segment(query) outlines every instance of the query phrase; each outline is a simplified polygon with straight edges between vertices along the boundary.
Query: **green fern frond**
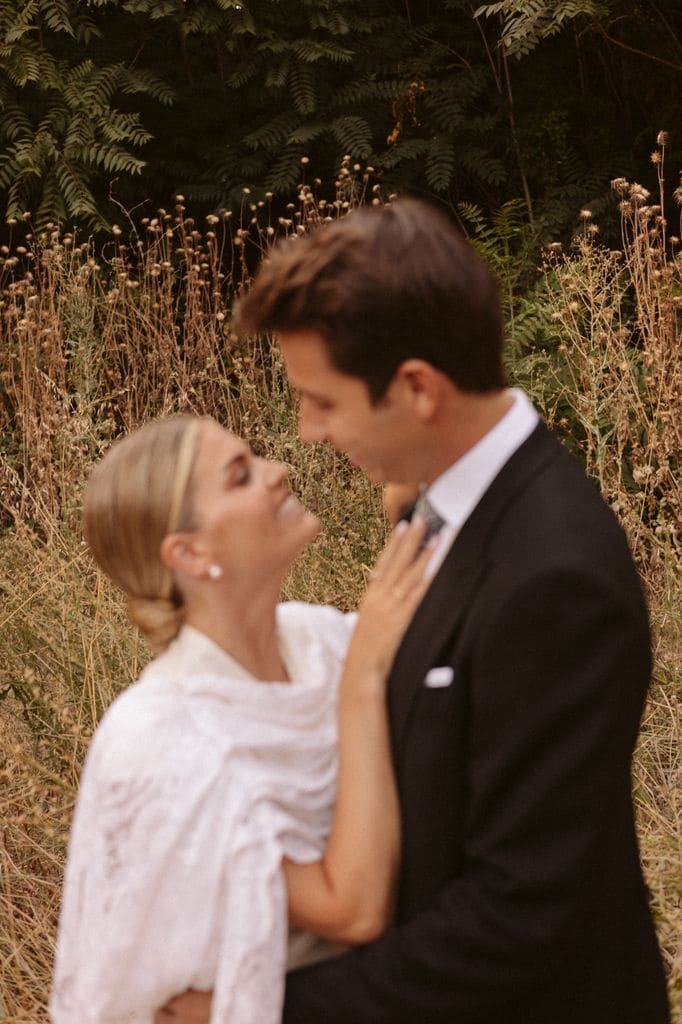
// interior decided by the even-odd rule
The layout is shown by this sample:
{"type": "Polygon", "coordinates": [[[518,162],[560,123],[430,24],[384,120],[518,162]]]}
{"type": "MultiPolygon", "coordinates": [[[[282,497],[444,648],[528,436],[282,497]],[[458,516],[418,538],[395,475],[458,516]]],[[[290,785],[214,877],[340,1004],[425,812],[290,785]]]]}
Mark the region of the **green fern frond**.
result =
{"type": "Polygon", "coordinates": [[[335,63],[350,63],[354,56],[353,51],[333,44],[309,39],[305,39],[293,43],[293,50],[299,58],[307,63],[314,63],[322,59],[327,59],[335,63]]]}
{"type": "Polygon", "coordinates": [[[317,100],[314,75],[310,66],[298,63],[292,67],[289,77],[289,84],[295,109],[300,114],[304,116],[311,114],[316,109],[317,100]]]}
{"type": "Polygon", "coordinates": [[[286,51],[282,59],[268,68],[265,79],[265,89],[280,89],[284,87],[288,78],[292,60],[292,54],[286,51]]]}
{"type": "Polygon", "coordinates": [[[124,94],[144,94],[166,106],[171,106],[176,98],[175,90],[159,76],[149,70],[141,69],[129,69],[119,64],[119,87],[124,94]]]}
{"type": "Polygon", "coordinates": [[[75,38],[75,33],[72,21],[69,0],[40,0],[40,15],[45,25],[49,28],[56,32],[63,32],[75,38]]]}
{"type": "Polygon", "coordinates": [[[259,69],[257,63],[250,58],[237,65],[232,71],[227,78],[227,83],[230,88],[235,89],[241,89],[259,73],[259,69]]]}
{"type": "Polygon", "coordinates": [[[409,85],[408,79],[403,82],[387,81],[379,81],[372,78],[364,78],[349,82],[338,89],[332,98],[331,104],[334,109],[346,108],[379,101],[385,103],[389,109],[397,94],[404,93],[409,85]]]}
{"type": "Polygon", "coordinates": [[[311,28],[316,29],[325,29],[333,35],[347,35],[350,31],[349,23],[346,17],[339,11],[333,11],[324,12],[320,10],[313,10],[309,16],[309,23],[311,28]]]}
{"type": "Polygon", "coordinates": [[[267,189],[278,194],[285,193],[298,183],[301,169],[300,161],[302,150],[292,147],[283,151],[270,167],[266,181],[267,189]]]}
{"type": "Polygon", "coordinates": [[[15,43],[32,31],[39,8],[38,0],[30,0],[24,4],[21,10],[17,10],[15,5],[6,5],[6,9],[0,13],[0,36],[5,44],[15,43]]]}
{"type": "Polygon", "coordinates": [[[330,125],[330,130],[343,150],[356,158],[363,159],[368,157],[372,150],[372,131],[367,121],[362,117],[355,115],[346,115],[335,118],[330,125]]]}
{"type": "Polygon", "coordinates": [[[380,162],[382,167],[387,169],[391,169],[396,167],[402,163],[420,159],[424,154],[428,146],[428,141],[421,139],[405,139],[394,144],[386,151],[382,153],[380,162]]]}
{"type": "Polygon", "coordinates": [[[473,178],[480,180],[491,186],[501,185],[507,180],[507,169],[500,160],[492,156],[481,147],[472,144],[464,147],[460,147],[458,153],[458,159],[462,166],[466,168],[473,178]]]}
{"type": "Polygon", "coordinates": [[[122,6],[125,11],[133,14],[144,15],[153,20],[159,20],[171,16],[177,16],[178,6],[176,0],[125,0],[122,6]]]}
{"type": "Polygon", "coordinates": [[[430,141],[426,152],[425,167],[425,175],[427,183],[435,192],[441,192],[447,190],[452,183],[455,164],[455,148],[451,138],[444,136],[430,141]]]}
{"type": "Polygon", "coordinates": [[[313,141],[321,135],[327,130],[327,124],[320,122],[314,122],[300,125],[289,135],[286,144],[305,145],[313,141]]]}
{"type": "Polygon", "coordinates": [[[254,150],[260,148],[273,149],[285,143],[297,124],[298,118],[289,112],[283,112],[256,130],[246,135],[243,140],[247,147],[254,150]]]}
{"type": "Polygon", "coordinates": [[[505,240],[509,240],[520,232],[526,226],[528,213],[525,201],[520,198],[515,198],[504,203],[493,215],[492,222],[493,228],[498,237],[505,240]]]}

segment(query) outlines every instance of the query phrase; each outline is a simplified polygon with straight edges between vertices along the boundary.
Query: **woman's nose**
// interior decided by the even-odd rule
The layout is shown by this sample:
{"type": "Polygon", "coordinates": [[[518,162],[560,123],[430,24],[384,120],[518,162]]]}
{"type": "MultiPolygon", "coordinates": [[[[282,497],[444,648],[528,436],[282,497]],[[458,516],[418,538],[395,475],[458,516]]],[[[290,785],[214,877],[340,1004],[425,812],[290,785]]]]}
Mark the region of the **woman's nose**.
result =
{"type": "Polygon", "coordinates": [[[281,486],[288,476],[289,472],[289,468],[287,464],[281,462],[269,461],[266,464],[266,477],[268,485],[273,488],[281,486]]]}

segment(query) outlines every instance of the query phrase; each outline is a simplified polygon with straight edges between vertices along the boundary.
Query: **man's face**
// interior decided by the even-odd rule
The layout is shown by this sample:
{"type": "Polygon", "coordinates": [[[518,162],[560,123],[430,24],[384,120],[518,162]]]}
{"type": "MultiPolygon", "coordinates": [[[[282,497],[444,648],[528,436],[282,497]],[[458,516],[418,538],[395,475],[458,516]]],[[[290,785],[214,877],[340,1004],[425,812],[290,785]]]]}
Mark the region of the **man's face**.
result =
{"type": "MultiPolygon", "coordinates": [[[[309,442],[329,442],[337,449],[346,453],[353,463],[364,470],[377,482],[412,482],[416,470],[409,465],[414,452],[414,437],[411,427],[413,418],[406,390],[396,376],[378,404],[372,404],[366,384],[360,379],[338,371],[331,363],[322,336],[316,331],[293,331],[280,334],[278,339],[290,381],[300,399],[299,432],[302,440],[309,442]]],[[[413,482],[419,482],[418,473],[413,482]]]]}

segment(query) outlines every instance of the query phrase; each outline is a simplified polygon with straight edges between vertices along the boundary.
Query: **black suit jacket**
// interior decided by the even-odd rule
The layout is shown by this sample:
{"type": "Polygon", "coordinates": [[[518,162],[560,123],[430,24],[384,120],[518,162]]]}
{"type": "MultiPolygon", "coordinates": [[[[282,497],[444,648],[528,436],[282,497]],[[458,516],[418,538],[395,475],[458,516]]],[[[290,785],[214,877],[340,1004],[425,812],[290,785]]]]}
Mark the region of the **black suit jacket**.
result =
{"type": "Polygon", "coordinates": [[[631,802],[630,763],[650,673],[650,645],[645,604],[624,535],[590,480],[542,423],[503,468],[462,529],[415,616],[396,658],[389,685],[389,709],[403,825],[402,863],[395,925],[378,942],[288,976],[284,1024],[655,1024],[668,1021],[664,977],[640,869],[631,802]],[[450,685],[425,686],[425,676],[434,665],[451,669],[450,685]]]}

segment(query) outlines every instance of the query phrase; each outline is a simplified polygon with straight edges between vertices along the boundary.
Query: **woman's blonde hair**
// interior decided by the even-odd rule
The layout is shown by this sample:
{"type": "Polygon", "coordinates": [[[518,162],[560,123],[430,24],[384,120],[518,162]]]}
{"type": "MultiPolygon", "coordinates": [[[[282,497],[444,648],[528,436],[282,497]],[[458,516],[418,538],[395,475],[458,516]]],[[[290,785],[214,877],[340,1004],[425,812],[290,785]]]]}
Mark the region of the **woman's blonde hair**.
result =
{"type": "Polygon", "coordinates": [[[115,443],[93,470],[85,490],[83,515],[84,533],[94,559],[126,596],[129,617],[156,651],[164,649],[176,635],[185,616],[182,598],[174,586],[171,570],[161,561],[160,550],[162,539],[170,533],[191,528],[191,476],[204,419],[184,415],[151,421],[115,443]]]}

